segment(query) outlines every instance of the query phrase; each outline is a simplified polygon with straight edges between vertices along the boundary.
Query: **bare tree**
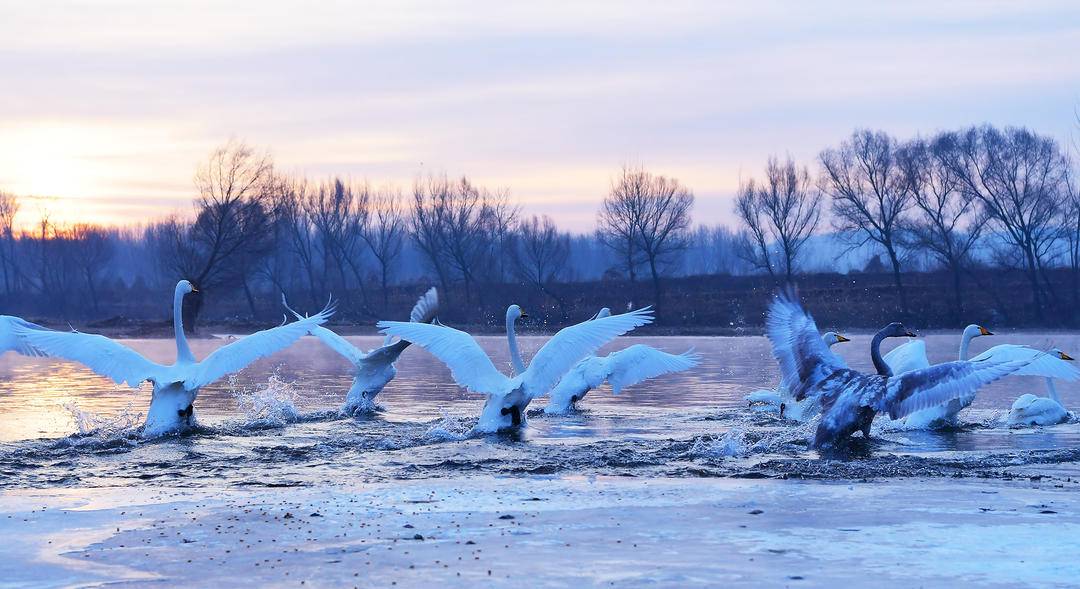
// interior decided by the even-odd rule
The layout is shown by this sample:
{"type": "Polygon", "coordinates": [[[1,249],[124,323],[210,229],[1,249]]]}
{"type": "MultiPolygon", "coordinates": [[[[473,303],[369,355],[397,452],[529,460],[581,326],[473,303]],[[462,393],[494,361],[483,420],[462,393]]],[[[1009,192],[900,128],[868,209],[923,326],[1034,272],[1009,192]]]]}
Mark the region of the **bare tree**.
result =
{"type": "Polygon", "coordinates": [[[775,278],[775,265],[782,271],[786,280],[790,282],[796,270],[799,255],[806,242],[817,229],[821,216],[821,195],[813,186],[808,169],[798,168],[790,158],[782,163],[775,158],[770,158],[767,165],[765,182],[758,184],[752,179],[741,188],[736,203],[736,213],[746,228],[743,238],[742,255],[747,262],[766,271],[775,278]],[[779,260],[772,260],[771,251],[775,248],[779,260]]]}
{"type": "Polygon", "coordinates": [[[902,221],[904,241],[914,248],[930,252],[951,275],[953,284],[952,310],[954,322],[963,322],[962,273],[971,261],[972,252],[981,235],[987,217],[979,212],[978,202],[970,191],[964,191],[959,177],[948,163],[952,156],[949,152],[953,143],[939,136],[931,141],[916,138],[897,149],[897,164],[912,197],[916,214],[902,221]]]}
{"type": "Polygon", "coordinates": [[[609,193],[602,202],[597,219],[597,238],[616,254],[630,281],[635,282],[637,269],[643,262],[638,236],[650,188],[651,176],[644,169],[624,166],[618,177],[613,180],[609,193]]]}
{"type": "Polygon", "coordinates": [[[395,265],[401,253],[407,228],[402,212],[402,194],[394,188],[386,187],[376,192],[371,201],[372,215],[364,227],[363,236],[379,266],[380,280],[384,311],[389,304],[389,281],[395,265]]]}
{"type": "Polygon", "coordinates": [[[652,176],[649,183],[650,188],[638,225],[638,237],[640,249],[646,261],[652,280],[657,316],[662,311],[662,289],[661,276],[664,272],[689,245],[690,214],[694,200],[692,192],[675,179],[662,176],[652,176]]]}
{"type": "Polygon", "coordinates": [[[539,217],[535,215],[518,226],[516,245],[513,249],[515,265],[521,278],[536,286],[539,291],[548,296],[556,302],[565,320],[566,314],[565,299],[557,294],[553,288],[553,283],[564,275],[570,252],[569,236],[559,232],[553,220],[547,216],[539,217]]]}
{"type": "Polygon", "coordinates": [[[451,278],[449,272],[446,253],[443,248],[447,228],[452,188],[447,177],[430,177],[425,180],[415,180],[413,188],[412,213],[409,220],[410,233],[415,244],[421,251],[426,262],[437,275],[444,297],[449,298],[451,278]]]}
{"type": "Polygon", "coordinates": [[[101,227],[85,224],[77,224],[69,231],[69,238],[72,242],[72,257],[75,265],[81,272],[95,312],[100,312],[98,284],[102,271],[113,255],[113,245],[108,231],[101,227]]]}
{"type": "Polygon", "coordinates": [[[1060,214],[1065,197],[1067,162],[1055,141],[1022,128],[1007,128],[1002,130],[986,125],[955,133],[943,134],[941,140],[948,158],[947,162],[957,176],[964,190],[979,201],[991,225],[1007,244],[1007,253],[1011,253],[1026,273],[1031,288],[1036,318],[1042,320],[1047,294],[1044,287],[1046,265],[1060,231],[1060,214]]]}
{"type": "Polygon", "coordinates": [[[911,204],[911,196],[904,178],[899,171],[896,160],[896,140],[881,131],[858,130],[837,149],[826,149],[820,155],[822,174],[820,181],[821,189],[832,198],[834,228],[848,236],[852,246],[859,247],[869,242],[877,243],[884,249],[892,268],[894,283],[900,299],[901,312],[906,315],[908,311],[907,299],[901,277],[901,262],[899,246],[900,221],[911,204]]]}
{"type": "Polygon", "coordinates": [[[0,270],[2,270],[5,293],[9,295],[13,294],[17,287],[19,267],[17,257],[15,253],[15,237],[14,226],[15,218],[19,211],[20,204],[16,196],[11,193],[0,191],[0,241],[0,270]]]}

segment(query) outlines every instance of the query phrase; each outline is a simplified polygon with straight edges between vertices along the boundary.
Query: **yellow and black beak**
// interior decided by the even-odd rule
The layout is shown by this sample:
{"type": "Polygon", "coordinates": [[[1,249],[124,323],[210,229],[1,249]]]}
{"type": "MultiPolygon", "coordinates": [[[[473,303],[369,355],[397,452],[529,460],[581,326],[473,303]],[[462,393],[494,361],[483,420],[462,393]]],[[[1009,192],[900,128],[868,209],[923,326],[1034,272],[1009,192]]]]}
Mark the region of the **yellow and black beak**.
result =
{"type": "Polygon", "coordinates": [[[836,334],[836,339],[838,344],[839,343],[849,342],[852,341],[848,338],[840,334],[836,334]]]}
{"type": "Polygon", "coordinates": [[[199,291],[199,289],[198,289],[193,286],[191,288],[191,292],[194,293],[198,293],[199,291]]]}
{"type": "Polygon", "coordinates": [[[985,328],[986,327],[979,326],[980,335],[985,336],[995,335],[994,334],[985,328]]]}
{"type": "Polygon", "coordinates": [[[907,337],[911,337],[913,338],[918,337],[915,333],[909,330],[905,333],[906,338],[907,337]]]}
{"type": "Polygon", "coordinates": [[[529,319],[529,315],[524,311],[522,311],[520,315],[520,319],[527,320],[529,319]]]}
{"type": "Polygon", "coordinates": [[[1062,351],[1059,351],[1059,359],[1067,361],[1071,361],[1075,360],[1074,358],[1070,356],[1066,353],[1062,351]]]}

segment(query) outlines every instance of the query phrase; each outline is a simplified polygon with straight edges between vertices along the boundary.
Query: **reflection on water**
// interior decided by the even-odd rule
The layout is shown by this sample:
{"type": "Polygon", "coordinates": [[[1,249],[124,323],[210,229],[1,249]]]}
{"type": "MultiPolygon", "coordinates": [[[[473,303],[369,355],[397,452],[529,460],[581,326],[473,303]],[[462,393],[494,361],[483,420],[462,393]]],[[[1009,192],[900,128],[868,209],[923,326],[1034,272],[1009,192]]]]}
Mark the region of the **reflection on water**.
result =
{"type": "MultiPolygon", "coordinates": [[[[667,337],[622,339],[605,352],[642,342],[676,354],[693,347],[704,359],[698,369],[645,383],[614,397],[607,387],[589,394],[582,413],[564,417],[531,416],[529,429],[516,437],[465,438],[482,405],[482,399],[459,390],[441,363],[419,348],[409,348],[398,363],[398,377],[378,397],[385,411],[364,419],[341,419],[334,414],[351,382],[348,363],[310,337],[289,349],[254,365],[237,376],[204,388],[195,403],[199,421],[211,429],[203,434],[149,444],[122,435],[103,443],[67,436],[80,430],[74,415],[96,415],[85,427],[106,426],[111,415],[121,429],[147,408],[151,389],[119,387],[73,363],[6,355],[0,361],[0,434],[1,450],[24,461],[9,472],[25,475],[24,484],[117,484],[127,480],[194,481],[224,475],[237,484],[305,484],[351,471],[362,478],[433,476],[444,470],[497,469],[501,472],[542,472],[561,469],[610,471],[643,467],[669,475],[734,474],[762,468],[774,475],[821,467],[805,463],[816,456],[805,448],[811,425],[800,426],[747,411],[742,397],[753,389],[774,386],[778,371],[763,337],[667,337]],[[199,473],[178,469],[178,464],[200,465],[199,473]],[[139,464],[139,473],[130,472],[133,459],[139,464]]],[[[910,470],[925,455],[951,461],[956,453],[977,452],[988,468],[1007,459],[985,453],[1023,454],[1021,461],[1074,462],[1069,449],[1080,447],[1080,427],[1076,422],[1048,428],[1009,430],[1003,418],[1014,398],[1026,392],[1045,394],[1041,378],[1010,378],[985,388],[963,418],[973,426],[947,432],[881,431],[870,444],[871,460],[855,462],[880,474],[921,474],[910,470]],[[1024,454],[1053,451],[1051,458],[1024,454]]],[[[1021,343],[1080,352],[1080,336],[1069,334],[1046,336],[1018,334],[975,339],[973,354],[997,343],[1021,343]]],[[[852,342],[834,347],[856,369],[871,370],[867,349],[870,335],[855,335],[852,342]]],[[[125,342],[156,361],[171,362],[175,352],[172,340],[131,340],[125,342]]],[[[957,356],[958,334],[927,336],[931,361],[947,361],[957,356]]],[[[509,358],[504,337],[479,337],[498,365],[509,370],[509,358]]],[[[203,357],[224,341],[209,339],[192,341],[196,357],[203,357]]],[[[527,359],[547,338],[525,337],[520,340],[527,359]]],[[[1078,384],[1061,382],[1059,389],[1068,406],[1078,384]]],[[[380,345],[381,337],[349,338],[365,349],[380,345]]],[[[822,471],[821,476],[846,476],[853,473],[822,471]]]]}

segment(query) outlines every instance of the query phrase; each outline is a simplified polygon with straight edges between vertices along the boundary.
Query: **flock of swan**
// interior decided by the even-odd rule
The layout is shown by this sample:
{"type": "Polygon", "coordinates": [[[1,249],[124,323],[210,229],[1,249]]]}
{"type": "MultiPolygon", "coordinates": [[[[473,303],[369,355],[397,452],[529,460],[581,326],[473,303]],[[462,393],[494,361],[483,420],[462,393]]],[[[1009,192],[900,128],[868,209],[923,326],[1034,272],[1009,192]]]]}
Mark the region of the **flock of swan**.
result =
{"type": "MultiPolygon", "coordinates": [[[[602,357],[593,355],[605,345],[654,319],[649,307],[614,316],[607,307],[586,321],[560,330],[525,365],[516,340],[515,323],[526,316],[516,304],[506,312],[506,330],[513,374],[503,374],[471,334],[438,323],[438,292],[433,288],[420,297],[406,321],[380,321],[377,325],[386,338],[382,346],[365,353],[323,325],[334,311],[332,303],[315,315],[303,315],[281,302],[296,320],[249,335],[219,348],[200,361],[193,356],[184,332],[181,309],[184,297],[195,289],[184,279],[177,284],[172,305],[177,359],[170,366],[153,362],[127,346],[100,335],[50,330],[16,317],[0,316],[0,353],[11,351],[30,356],[49,356],[77,362],[117,383],[136,388],[149,381],[154,389],[141,433],[145,438],[186,431],[196,425],[194,404],[200,388],[292,345],[305,335],[312,335],[353,364],[353,381],[341,411],[350,415],[375,410],[375,396],[396,377],[395,363],[408,345],[417,344],[445,364],[459,387],[487,397],[475,431],[492,432],[524,425],[529,403],[547,395],[546,414],[562,414],[573,410],[589,391],[609,382],[614,393],[653,377],[693,369],[701,360],[692,350],[673,355],[640,343],[602,357]]],[[[1053,379],[1079,380],[1080,371],[1068,362],[1073,359],[1059,349],[1044,351],[1020,345],[998,345],[969,359],[968,350],[972,338],[993,334],[983,327],[971,324],[962,333],[958,360],[931,366],[922,340],[911,341],[882,356],[880,346],[886,338],[915,336],[900,323],[891,323],[875,335],[869,348],[876,374],[853,371],[830,348],[851,340],[833,331],[821,335],[812,317],[804,310],[793,291],[779,292],[769,307],[765,330],[782,375],[778,389],[756,391],[745,397],[749,403],[777,411],[782,419],[801,421],[819,419],[813,446],[830,447],[859,431],[867,438],[876,415],[882,412],[906,428],[932,428],[956,424],[958,413],[971,404],[979,387],[1009,375],[1044,376],[1049,396],[1023,395],[1011,406],[1009,425],[1053,425],[1070,419],[1055,390],[1053,379]]]]}

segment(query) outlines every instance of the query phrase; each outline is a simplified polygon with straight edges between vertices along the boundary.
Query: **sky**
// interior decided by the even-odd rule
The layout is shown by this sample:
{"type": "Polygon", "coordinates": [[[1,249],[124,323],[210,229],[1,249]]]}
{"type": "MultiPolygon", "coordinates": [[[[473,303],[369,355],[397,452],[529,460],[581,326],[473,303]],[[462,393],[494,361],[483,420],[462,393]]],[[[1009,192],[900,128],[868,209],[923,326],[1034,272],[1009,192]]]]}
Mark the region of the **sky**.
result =
{"type": "Polygon", "coordinates": [[[731,201],[740,181],[760,175],[769,155],[790,156],[814,169],[820,149],[837,144],[858,127],[883,129],[903,138],[976,123],[1026,126],[1066,141],[1075,130],[1080,88],[1080,2],[829,2],[609,1],[539,2],[497,1],[279,2],[0,0],[0,189],[23,195],[23,224],[46,212],[59,222],[141,223],[159,216],[191,213],[194,171],[212,149],[235,137],[271,153],[279,170],[319,180],[333,175],[408,188],[419,175],[466,175],[490,189],[506,189],[528,214],[550,214],[566,229],[590,231],[597,206],[620,167],[631,163],[678,179],[696,193],[695,221],[732,224],[731,201]]]}

